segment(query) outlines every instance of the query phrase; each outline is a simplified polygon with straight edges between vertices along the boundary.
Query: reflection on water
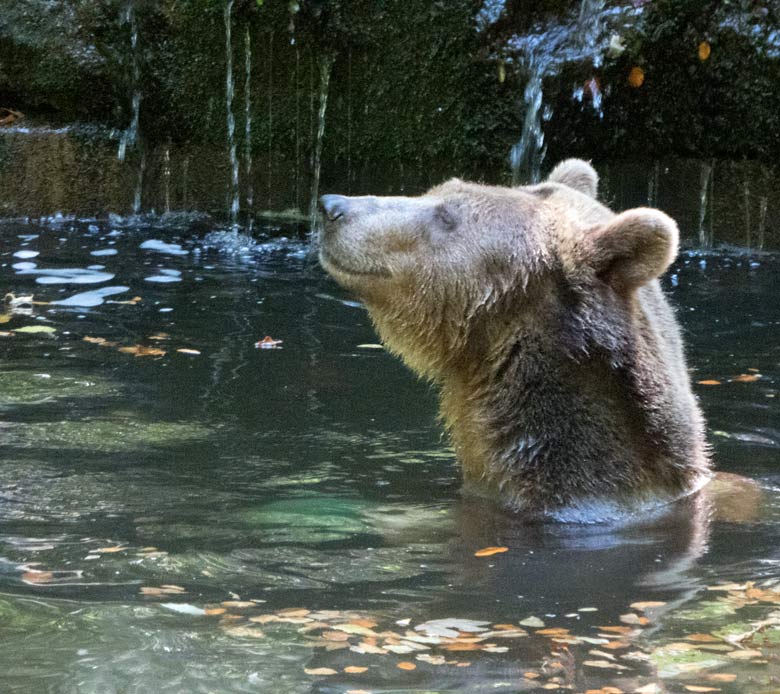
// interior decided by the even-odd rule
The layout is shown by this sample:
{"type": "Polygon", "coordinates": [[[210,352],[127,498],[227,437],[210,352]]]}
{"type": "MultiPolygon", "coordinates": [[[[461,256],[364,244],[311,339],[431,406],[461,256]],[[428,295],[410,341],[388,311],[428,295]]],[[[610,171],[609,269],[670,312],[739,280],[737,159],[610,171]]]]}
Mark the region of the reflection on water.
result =
{"type": "Polygon", "coordinates": [[[630,692],[663,676],[677,689],[688,683],[737,691],[742,678],[775,676],[771,657],[730,658],[737,637],[727,632],[706,650],[678,645],[688,634],[770,619],[774,583],[780,582],[777,399],[780,374],[777,256],[732,254],[683,255],[667,280],[688,334],[694,380],[708,416],[718,467],[760,480],[767,498],[757,513],[719,519],[704,496],[678,504],[668,515],[619,528],[525,525],[458,493],[458,473],[435,420],[435,395],[380,349],[363,308],[326,279],[295,228],[267,228],[267,239],[215,232],[199,221],[180,217],[168,224],[56,220],[41,224],[6,222],[0,229],[2,289],[27,303],[6,303],[0,314],[0,428],[3,434],[0,473],[0,662],[6,691],[97,692],[521,691],[540,684],[583,691],[608,685],[630,692]],[[475,646],[430,635],[430,621],[451,618],[481,623],[475,646]],[[763,587],[723,593],[706,591],[708,585],[749,580],[763,587]],[[281,349],[256,349],[265,335],[282,341],[281,349]],[[478,559],[476,549],[507,546],[506,552],[478,559]],[[501,637],[496,623],[529,632],[501,637]],[[635,602],[663,603],[645,617],[635,602]],[[630,631],[604,639],[605,624],[630,631]],[[741,679],[705,679],[720,673],[741,679]],[[15,332],[33,326],[49,332],[15,332]]]}

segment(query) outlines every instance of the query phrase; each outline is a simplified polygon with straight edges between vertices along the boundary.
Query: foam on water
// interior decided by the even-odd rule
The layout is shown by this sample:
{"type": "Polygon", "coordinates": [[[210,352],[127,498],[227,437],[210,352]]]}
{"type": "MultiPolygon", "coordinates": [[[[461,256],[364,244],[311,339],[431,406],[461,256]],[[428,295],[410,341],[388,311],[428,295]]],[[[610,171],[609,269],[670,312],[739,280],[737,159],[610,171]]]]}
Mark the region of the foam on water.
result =
{"type": "Polygon", "coordinates": [[[101,249],[95,250],[90,252],[90,255],[98,257],[101,256],[110,256],[118,254],[118,250],[113,248],[108,248],[106,249],[101,249]]]}
{"type": "Polygon", "coordinates": [[[110,286],[94,290],[78,293],[66,299],[52,301],[52,305],[80,307],[95,307],[103,304],[106,297],[122,293],[128,291],[130,287],[124,286],[110,286]]]}
{"type": "Polygon", "coordinates": [[[26,250],[19,250],[12,255],[17,258],[24,259],[28,259],[37,257],[40,253],[38,251],[26,250]]]}
{"type": "Polygon", "coordinates": [[[181,244],[169,243],[155,239],[151,239],[144,242],[140,245],[140,249],[148,250],[171,255],[187,255],[188,251],[182,249],[181,244]]]}

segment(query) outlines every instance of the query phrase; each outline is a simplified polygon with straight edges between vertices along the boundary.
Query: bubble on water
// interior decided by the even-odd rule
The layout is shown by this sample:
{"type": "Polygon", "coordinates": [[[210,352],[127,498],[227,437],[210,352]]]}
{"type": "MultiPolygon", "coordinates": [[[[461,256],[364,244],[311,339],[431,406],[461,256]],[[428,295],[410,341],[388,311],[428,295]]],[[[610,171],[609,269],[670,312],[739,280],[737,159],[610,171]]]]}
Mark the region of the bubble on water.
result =
{"type": "Polygon", "coordinates": [[[104,249],[99,249],[91,251],[89,255],[96,256],[107,256],[116,255],[118,252],[118,250],[114,248],[108,248],[104,249]]]}
{"type": "Polygon", "coordinates": [[[28,259],[36,257],[39,255],[39,251],[26,250],[19,250],[14,253],[13,256],[22,259],[28,259]]]}
{"type": "Polygon", "coordinates": [[[161,253],[173,255],[187,255],[188,251],[182,249],[181,244],[169,243],[155,239],[151,239],[144,242],[140,245],[140,248],[146,250],[150,250],[161,253]]]}
{"type": "Polygon", "coordinates": [[[103,305],[105,297],[123,293],[130,289],[126,286],[111,286],[76,294],[68,298],[51,302],[53,305],[83,307],[91,307],[103,305]]]}

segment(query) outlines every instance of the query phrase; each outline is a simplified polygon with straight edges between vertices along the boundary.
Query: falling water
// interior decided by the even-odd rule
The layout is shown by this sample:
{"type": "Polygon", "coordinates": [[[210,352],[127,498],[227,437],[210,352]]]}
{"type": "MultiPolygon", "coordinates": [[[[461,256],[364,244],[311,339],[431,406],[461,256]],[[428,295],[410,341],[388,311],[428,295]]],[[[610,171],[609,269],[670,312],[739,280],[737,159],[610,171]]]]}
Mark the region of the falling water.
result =
{"type": "Polygon", "coordinates": [[[660,161],[655,161],[651,172],[648,179],[648,184],[647,205],[650,207],[656,207],[658,203],[658,198],[660,179],[660,161]]]}
{"type": "Polygon", "coordinates": [[[758,218],[757,244],[758,248],[763,250],[765,243],[765,238],[766,224],[768,205],[768,196],[765,195],[760,197],[759,206],[759,220],[758,218]]]}
{"type": "Polygon", "coordinates": [[[711,247],[713,243],[712,232],[712,217],[711,213],[712,197],[712,185],[714,162],[710,160],[701,163],[700,178],[700,198],[699,221],[698,235],[699,245],[703,247],[711,247]]]}
{"type": "Polygon", "coordinates": [[[230,221],[232,226],[236,228],[240,204],[239,195],[239,165],[235,135],[235,116],[233,110],[234,89],[231,26],[231,17],[234,0],[227,0],[224,13],[226,46],[226,106],[228,147],[231,170],[231,176],[229,188],[230,210],[230,221]]]}
{"type": "Polygon", "coordinates": [[[524,92],[525,116],[520,140],[512,148],[510,154],[510,161],[512,173],[512,185],[519,185],[524,179],[536,184],[540,179],[540,171],[542,162],[546,153],[544,145],[544,133],[541,120],[543,98],[542,87],[545,65],[538,63],[535,56],[531,55],[528,60],[529,76],[524,92]]]}
{"type": "Polygon", "coordinates": [[[309,214],[312,231],[315,231],[318,218],[318,204],[322,149],[325,130],[325,121],[330,80],[334,58],[333,54],[327,54],[321,59],[320,68],[319,109],[313,161],[313,173],[309,214]]]}
{"type": "Polygon", "coordinates": [[[252,181],[252,124],[251,101],[251,62],[252,58],[251,49],[251,36],[249,27],[247,26],[245,34],[244,49],[245,47],[245,80],[244,84],[245,114],[244,163],[245,168],[246,190],[246,206],[249,217],[248,227],[251,232],[253,220],[251,215],[253,206],[253,201],[254,193],[252,181]]]}
{"type": "Polygon", "coordinates": [[[124,163],[128,146],[132,147],[137,143],[142,94],[140,89],[141,81],[141,70],[138,46],[138,27],[134,10],[134,5],[131,0],[126,6],[121,19],[122,23],[129,25],[131,34],[132,71],[131,76],[132,93],[131,106],[132,112],[131,121],[127,129],[121,134],[117,155],[119,161],[124,163]]]}
{"type": "MultiPolygon", "coordinates": [[[[523,101],[525,114],[520,140],[510,149],[510,160],[513,185],[527,180],[534,184],[540,180],[541,168],[546,152],[543,122],[551,117],[552,109],[543,102],[543,81],[545,77],[555,74],[564,63],[578,61],[590,60],[595,68],[600,65],[604,48],[602,38],[605,0],[581,0],[578,15],[567,23],[539,27],[527,35],[513,37],[508,44],[511,51],[515,53],[527,77],[523,101]]],[[[594,76],[586,83],[594,107],[601,115],[601,92],[594,76]]],[[[574,92],[575,98],[583,99],[585,90],[581,88],[574,92]]]]}
{"type": "Polygon", "coordinates": [[[745,227],[745,246],[749,248],[752,244],[751,211],[750,175],[749,167],[745,166],[743,182],[743,196],[745,227]]]}
{"type": "Polygon", "coordinates": [[[165,212],[170,214],[171,208],[170,183],[171,179],[170,148],[167,146],[164,152],[163,165],[164,191],[164,196],[165,212]]]}
{"type": "Polygon", "coordinates": [[[140,214],[142,207],[142,200],[143,184],[146,165],[146,152],[142,151],[137,174],[134,194],[133,207],[133,214],[137,216],[140,214]]]}

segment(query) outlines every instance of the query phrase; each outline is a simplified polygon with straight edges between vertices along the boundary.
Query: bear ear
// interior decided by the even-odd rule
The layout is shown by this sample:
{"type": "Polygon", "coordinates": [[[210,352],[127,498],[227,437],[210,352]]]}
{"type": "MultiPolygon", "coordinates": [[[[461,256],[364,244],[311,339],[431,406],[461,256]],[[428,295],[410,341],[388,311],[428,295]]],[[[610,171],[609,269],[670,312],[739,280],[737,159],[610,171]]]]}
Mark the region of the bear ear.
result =
{"type": "Polygon", "coordinates": [[[605,225],[593,228],[587,232],[584,240],[588,264],[593,267],[599,277],[619,291],[630,291],[660,276],[672,263],[678,252],[679,234],[676,222],[659,210],[647,208],[636,208],[619,214],[605,225]]]}
{"type": "Polygon", "coordinates": [[[586,161],[579,159],[568,159],[558,164],[549,175],[548,181],[562,184],[574,189],[595,199],[597,195],[598,181],[598,175],[593,167],[586,161]]]}

